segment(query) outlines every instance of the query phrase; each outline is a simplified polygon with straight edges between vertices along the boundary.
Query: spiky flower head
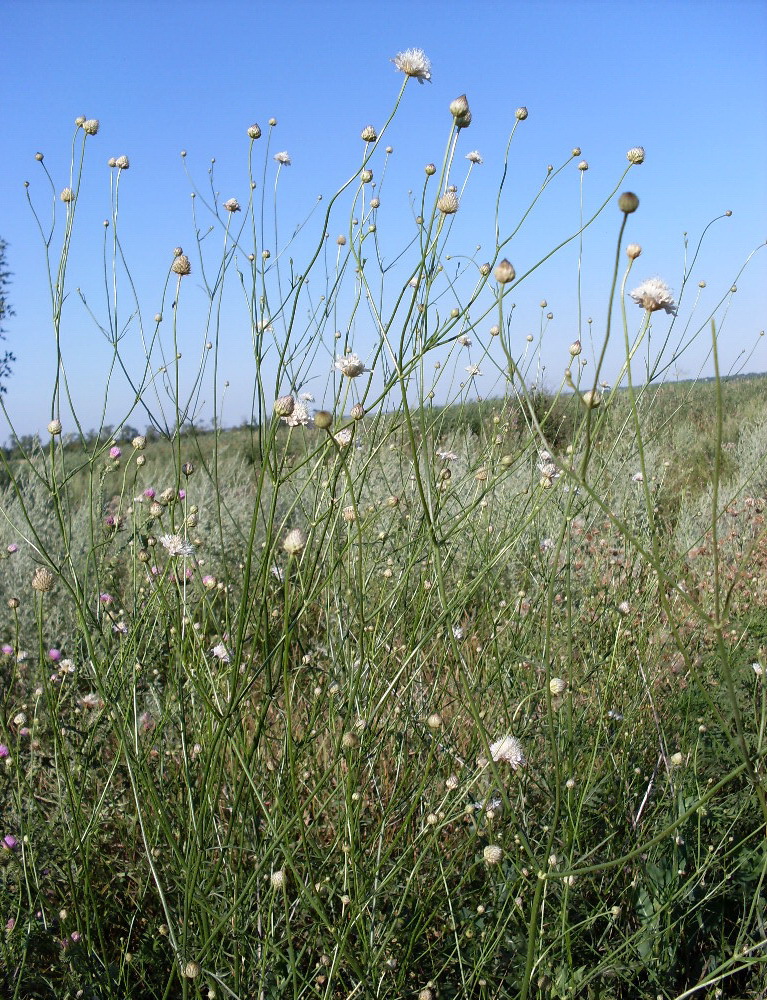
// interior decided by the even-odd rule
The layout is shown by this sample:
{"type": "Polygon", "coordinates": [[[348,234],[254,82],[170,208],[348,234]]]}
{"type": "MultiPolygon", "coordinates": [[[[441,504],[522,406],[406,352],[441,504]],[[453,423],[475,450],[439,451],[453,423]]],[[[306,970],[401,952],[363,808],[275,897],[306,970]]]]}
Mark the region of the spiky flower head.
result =
{"type": "Polygon", "coordinates": [[[228,212],[233,213],[241,211],[240,205],[236,198],[231,198],[223,203],[223,206],[228,212]]]}
{"type": "Polygon", "coordinates": [[[494,271],[494,277],[499,284],[505,284],[513,281],[516,275],[515,270],[511,263],[505,258],[499,262],[494,271]]]}
{"type": "Polygon", "coordinates": [[[51,590],[54,584],[54,577],[50,570],[45,567],[38,567],[35,571],[32,578],[31,585],[33,589],[41,593],[47,592],[51,590]]]}
{"type": "Polygon", "coordinates": [[[393,60],[396,70],[403,72],[406,76],[416,78],[420,84],[431,79],[431,63],[422,49],[412,48],[398,53],[393,60]]]}
{"type": "Polygon", "coordinates": [[[372,125],[368,125],[361,131],[361,139],[366,142],[375,142],[377,138],[377,133],[375,129],[372,125]]]}
{"type": "Polygon", "coordinates": [[[645,158],[645,151],[643,147],[633,147],[628,150],[626,155],[629,162],[637,165],[643,163],[645,158]]]}
{"type": "Polygon", "coordinates": [[[528,116],[528,109],[525,107],[518,107],[515,112],[515,118],[520,121],[526,120],[528,116]]]}
{"type": "Polygon", "coordinates": [[[453,191],[448,191],[440,197],[437,202],[437,209],[445,215],[454,214],[458,211],[459,205],[459,201],[457,196],[453,191]]]}
{"type": "Polygon", "coordinates": [[[167,534],[159,537],[160,544],[167,550],[169,557],[184,556],[191,556],[194,551],[192,544],[188,542],[181,536],[177,534],[167,534]]]}
{"type": "Polygon", "coordinates": [[[98,119],[87,119],[83,124],[83,129],[86,134],[91,135],[95,135],[98,133],[100,124],[98,119]]]}
{"type": "Polygon", "coordinates": [[[292,556],[300,555],[306,546],[307,542],[307,537],[301,528],[293,528],[288,532],[283,541],[283,548],[285,552],[292,556]]]}
{"type": "Polygon", "coordinates": [[[353,378],[369,371],[356,353],[352,353],[346,355],[337,357],[334,366],[340,372],[347,377],[353,378]]]}
{"type": "Polygon", "coordinates": [[[296,403],[294,397],[291,395],[285,395],[278,398],[274,404],[274,412],[277,417],[289,417],[294,411],[296,403]]]}
{"type": "Polygon", "coordinates": [[[472,164],[476,164],[478,165],[483,163],[483,159],[479,151],[474,150],[469,152],[466,157],[472,164]]]}
{"type": "Polygon", "coordinates": [[[127,155],[124,154],[116,158],[115,165],[118,169],[122,170],[126,170],[130,167],[130,163],[127,155]]]}
{"type": "Polygon", "coordinates": [[[74,193],[72,189],[67,187],[61,191],[60,196],[60,200],[65,203],[69,203],[73,201],[75,197],[74,193]]]}
{"type": "Polygon", "coordinates": [[[247,129],[247,134],[249,138],[253,140],[257,140],[262,135],[260,126],[256,122],[247,129]]]}
{"type": "Polygon", "coordinates": [[[492,760],[497,763],[502,762],[508,764],[512,769],[516,770],[525,763],[525,758],[521,743],[514,736],[508,735],[490,745],[489,747],[492,760]]]}
{"type": "Polygon", "coordinates": [[[496,865],[500,863],[503,857],[503,850],[498,844],[488,844],[483,851],[483,857],[486,864],[491,865],[496,865]]]}
{"type": "Polygon", "coordinates": [[[62,425],[60,419],[53,419],[48,423],[47,428],[48,432],[53,436],[61,434],[62,430],[62,425]]]}
{"type": "Polygon", "coordinates": [[[191,274],[191,264],[188,257],[183,253],[175,257],[171,265],[171,270],[180,276],[185,276],[191,274]]]}
{"type": "Polygon", "coordinates": [[[290,156],[287,151],[282,151],[275,154],[274,159],[278,164],[287,166],[291,165],[291,160],[290,156]]]}
{"type": "Polygon", "coordinates": [[[662,310],[671,315],[676,315],[676,306],[670,289],[658,276],[647,280],[630,293],[632,299],[639,305],[651,312],[662,310]]]}

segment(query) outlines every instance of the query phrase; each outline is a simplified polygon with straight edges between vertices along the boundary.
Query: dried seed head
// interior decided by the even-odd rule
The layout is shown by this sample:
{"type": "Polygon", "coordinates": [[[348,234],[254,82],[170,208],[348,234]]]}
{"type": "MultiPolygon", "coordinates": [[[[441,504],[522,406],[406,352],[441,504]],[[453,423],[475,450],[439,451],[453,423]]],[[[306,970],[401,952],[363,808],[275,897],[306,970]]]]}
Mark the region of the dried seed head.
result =
{"type": "Polygon", "coordinates": [[[20,600],[16,597],[12,597],[7,600],[7,605],[10,610],[15,610],[19,608],[20,604],[20,600]]]}
{"type": "Polygon", "coordinates": [[[339,235],[336,241],[339,246],[345,246],[347,242],[347,238],[343,235],[339,235]]]}
{"type": "Polygon", "coordinates": [[[448,191],[437,200],[437,207],[439,211],[446,215],[450,214],[454,214],[458,211],[459,203],[457,196],[454,192],[448,191]]]}
{"type": "Polygon", "coordinates": [[[185,963],[182,969],[182,977],[189,979],[195,979],[199,977],[201,973],[201,966],[196,962],[190,961],[185,963]]]}
{"type": "Polygon", "coordinates": [[[516,275],[515,270],[511,263],[505,258],[500,262],[499,262],[494,271],[494,277],[499,284],[505,284],[513,281],[516,275]]]}
{"type": "Polygon", "coordinates": [[[283,541],[283,548],[285,552],[292,556],[300,555],[306,546],[307,542],[307,535],[299,528],[294,528],[288,532],[283,541]]]}
{"type": "Polygon", "coordinates": [[[640,164],[644,162],[645,156],[645,151],[643,147],[633,147],[627,151],[627,158],[631,164],[640,164]]]}
{"type": "Polygon", "coordinates": [[[526,120],[528,116],[528,109],[525,107],[518,107],[515,112],[515,118],[520,121],[526,120]]]}
{"type": "Polygon", "coordinates": [[[147,439],[145,435],[139,435],[132,438],[131,445],[134,450],[141,451],[146,447],[147,439]]]}
{"type": "Polygon", "coordinates": [[[54,584],[54,575],[45,567],[38,567],[34,572],[31,584],[33,589],[41,593],[47,592],[51,590],[54,584]]]}
{"type": "Polygon", "coordinates": [[[47,428],[49,434],[54,435],[60,435],[62,431],[62,425],[60,419],[53,419],[48,423],[47,428]]]}
{"type": "Polygon", "coordinates": [[[579,162],[578,166],[578,170],[584,172],[588,170],[589,166],[587,161],[583,160],[579,162]]]}
{"type": "Polygon", "coordinates": [[[373,171],[369,169],[365,169],[361,171],[360,178],[362,183],[370,183],[373,178],[373,171]]]}
{"type": "Polygon", "coordinates": [[[248,137],[252,140],[257,140],[262,135],[260,126],[256,122],[247,129],[247,133],[248,137]]]}
{"type": "Polygon", "coordinates": [[[356,733],[352,732],[346,732],[342,738],[341,744],[344,749],[349,750],[358,747],[360,742],[356,733]]]}
{"type": "Polygon", "coordinates": [[[115,168],[117,164],[116,158],[112,157],[110,157],[107,162],[107,165],[111,168],[115,168]]]}
{"type": "Polygon", "coordinates": [[[639,205],[639,198],[632,192],[623,192],[619,198],[618,204],[621,211],[627,214],[631,214],[635,212],[639,205]]]}
{"type": "Polygon", "coordinates": [[[626,253],[629,259],[633,260],[637,259],[640,255],[642,251],[642,246],[633,243],[628,245],[626,249],[626,253]]]}
{"type": "Polygon", "coordinates": [[[270,880],[272,887],[277,890],[284,888],[286,881],[286,875],[284,869],[278,869],[271,873],[270,880]]]}
{"type": "Polygon", "coordinates": [[[361,139],[366,142],[375,142],[377,138],[377,134],[375,129],[372,125],[368,125],[361,131],[361,139]]]}
{"type": "Polygon", "coordinates": [[[171,270],[180,276],[185,276],[191,274],[191,264],[188,257],[183,253],[175,257],[171,265],[171,270]]]}
{"type": "Polygon", "coordinates": [[[342,516],[343,520],[347,523],[353,523],[357,518],[356,511],[353,505],[348,505],[343,508],[342,512],[342,516]]]}
{"type": "Polygon", "coordinates": [[[98,133],[100,124],[98,119],[89,119],[84,122],[82,127],[85,133],[89,135],[95,135],[98,133]]]}

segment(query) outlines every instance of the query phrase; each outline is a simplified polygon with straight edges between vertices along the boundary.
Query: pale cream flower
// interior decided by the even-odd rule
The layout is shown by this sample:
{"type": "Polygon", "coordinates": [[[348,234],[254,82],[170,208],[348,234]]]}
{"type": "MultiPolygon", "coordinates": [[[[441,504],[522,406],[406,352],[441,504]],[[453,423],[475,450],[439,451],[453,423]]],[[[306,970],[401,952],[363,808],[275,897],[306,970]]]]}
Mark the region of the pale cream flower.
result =
{"type": "Polygon", "coordinates": [[[643,147],[633,147],[627,151],[627,158],[630,163],[638,165],[644,162],[645,156],[645,151],[643,147]]]}
{"type": "Polygon", "coordinates": [[[491,865],[495,865],[500,863],[503,857],[503,850],[498,844],[488,844],[483,851],[483,857],[486,864],[491,865]]]}
{"type": "Polygon", "coordinates": [[[439,211],[446,215],[450,214],[454,214],[458,211],[459,205],[459,201],[456,194],[452,191],[448,191],[439,198],[437,202],[437,207],[439,211]]]}
{"type": "Polygon", "coordinates": [[[475,150],[468,153],[466,157],[471,163],[476,164],[481,164],[484,162],[480,152],[475,150]]]}
{"type": "Polygon", "coordinates": [[[290,555],[296,556],[300,554],[306,546],[307,542],[307,535],[299,528],[293,528],[288,532],[283,541],[283,549],[290,555]]]}
{"type": "Polygon", "coordinates": [[[393,59],[396,69],[406,74],[407,76],[416,78],[421,85],[424,81],[431,81],[431,65],[428,58],[422,49],[412,48],[398,53],[393,59]]]}
{"type": "Polygon", "coordinates": [[[631,298],[639,305],[651,312],[662,310],[671,315],[676,315],[676,306],[670,289],[658,276],[647,280],[630,293],[631,298]]]}
{"type": "Polygon", "coordinates": [[[357,354],[353,353],[337,357],[334,366],[342,374],[350,378],[356,377],[368,371],[364,364],[357,354]]]}
{"type": "Polygon", "coordinates": [[[525,758],[521,743],[514,736],[508,735],[493,743],[489,747],[492,760],[496,763],[501,762],[509,764],[514,770],[525,764],[525,758]]]}
{"type": "Polygon", "coordinates": [[[240,211],[240,205],[236,198],[231,198],[223,203],[223,207],[229,212],[232,213],[240,211]]]}
{"type": "Polygon", "coordinates": [[[291,165],[291,160],[290,156],[287,151],[282,151],[275,154],[274,159],[278,164],[287,166],[291,165]]]}
{"type": "Polygon", "coordinates": [[[177,534],[167,534],[159,537],[159,541],[171,557],[182,556],[191,556],[194,552],[193,546],[181,536],[177,534]]]}

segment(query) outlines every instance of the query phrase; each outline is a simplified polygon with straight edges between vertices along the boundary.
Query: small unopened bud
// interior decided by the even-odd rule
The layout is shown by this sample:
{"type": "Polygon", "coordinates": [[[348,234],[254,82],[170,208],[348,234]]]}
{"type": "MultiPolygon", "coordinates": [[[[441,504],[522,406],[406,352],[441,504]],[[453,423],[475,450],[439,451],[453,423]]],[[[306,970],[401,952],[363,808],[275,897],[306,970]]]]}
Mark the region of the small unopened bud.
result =
{"type": "Polygon", "coordinates": [[[515,112],[515,118],[520,121],[527,119],[528,115],[528,109],[525,107],[518,107],[515,112]]]}
{"type": "Polygon", "coordinates": [[[436,172],[436,167],[434,163],[427,163],[424,169],[427,176],[433,176],[436,172]]]}
{"type": "Polygon", "coordinates": [[[359,420],[363,418],[365,414],[365,410],[362,404],[358,403],[353,405],[350,412],[352,419],[359,420]]]}
{"type": "Polygon", "coordinates": [[[333,420],[332,415],[329,411],[324,410],[320,410],[316,412],[314,419],[315,426],[321,429],[326,430],[330,428],[333,420]]]}
{"type": "Polygon", "coordinates": [[[576,340],[570,345],[569,350],[570,355],[573,357],[579,356],[582,350],[582,346],[580,340],[576,340]]]}
{"type": "Polygon", "coordinates": [[[61,434],[62,430],[62,425],[60,420],[55,419],[48,422],[47,429],[50,435],[57,435],[61,434]]]}
{"type": "Polygon", "coordinates": [[[469,104],[466,95],[464,94],[450,102],[449,109],[451,114],[454,118],[458,118],[469,112],[469,104]]]}
{"type": "Polygon", "coordinates": [[[194,464],[191,462],[185,462],[182,466],[182,472],[185,477],[188,478],[192,476],[195,470],[194,464]]]}
{"type": "Polygon", "coordinates": [[[489,275],[491,268],[489,263],[484,263],[479,267],[480,275],[485,276],[489,275]]]}
{"type": "Polygon", "coordinates": [[[61,191],[60,196],[60,200],[65,203],[69,203],[73,201],[75,197],[74,193],[71,188],[67,187],[61,191]]]}
{"type": "Polygon", "coordinates": [[[642,247],[637,244],[629,244],[626,249],[626,253],[629,259],[633,260],[637,259],[640,255],[642,251],[642,247]]]}
{"type": "Polygon", "coordinates": [[[579,147],[574,147],[571,151],[573,157],[577,157],[581,155],[581,148],[579,147]]]}
{"type": "Polygon", "coordinates": [[[597,390],[587,390],[581,397],[583,402],[589,410],[601,405],[602,401],[602,394],[597,390]]]}
{"type": "Polygon", "coordinates": [[[38,162],[42,162],[44,158],[44,154],[40,152],[35,153],[35,158],[38,162]]]}
{"type": "Polygon", "coordinates": [[[627,158],[631,164],[640,164],[644,162],[645,156],[645,151],[643,147],[633,147],[627,151],[627,158]]]}
{"type": "Polygon", "coordinates": [[[347,242],[347,238],[343,235],[339,235],[336,242],[340,246],[345,246],[347,242]]]}
{"type": "Polygon", "coordinates": [[[618,204],[621,211],[627,214],[631,214],[636,211],[639,205],[639,198],[632,192],[623,192],[619,198],[618,204]]]}
{"type": "Polygon", "coordinates": [[[247,134],[249,138],[253,140],[257,140],[262,135],[260,126],[256,122],[247,129],[247,134]]]}
{"type": "Polygon", "coordinates": [[[274,404],[274,412],[277,417],[285,417],[289,416],[293,413],[295,405],[295,398],[291,395],[285,395],[278,398],[274,404]]]}
{"type": "Polygon", "coordinates": [[[495,280],[500,284],[505,284],[514,280],[516,273],[514,268],[507,258],[505,258],[499,262],[494,271],[495,280]]]}

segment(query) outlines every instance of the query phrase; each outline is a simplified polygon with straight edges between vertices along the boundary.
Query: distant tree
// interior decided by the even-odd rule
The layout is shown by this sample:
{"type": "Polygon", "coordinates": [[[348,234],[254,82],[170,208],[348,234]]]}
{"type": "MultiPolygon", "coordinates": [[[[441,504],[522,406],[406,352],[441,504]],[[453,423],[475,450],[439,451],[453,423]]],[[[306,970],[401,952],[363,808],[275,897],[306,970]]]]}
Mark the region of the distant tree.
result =
{"type": "MultiPolygon", "coordinates": [[[[10,282],[11,272],[7,269],[6,258],[7,243],[0,238],[0,339],[5,339],[5,329],[3,324],[6,318],[15,314],[7,301],[6,292],[10,282]]],[[[0,393],[6,392],[5,382],[11,374],[11,365],[16,359],[12,352],[6,350],[0,356],[0,393]]]]}

